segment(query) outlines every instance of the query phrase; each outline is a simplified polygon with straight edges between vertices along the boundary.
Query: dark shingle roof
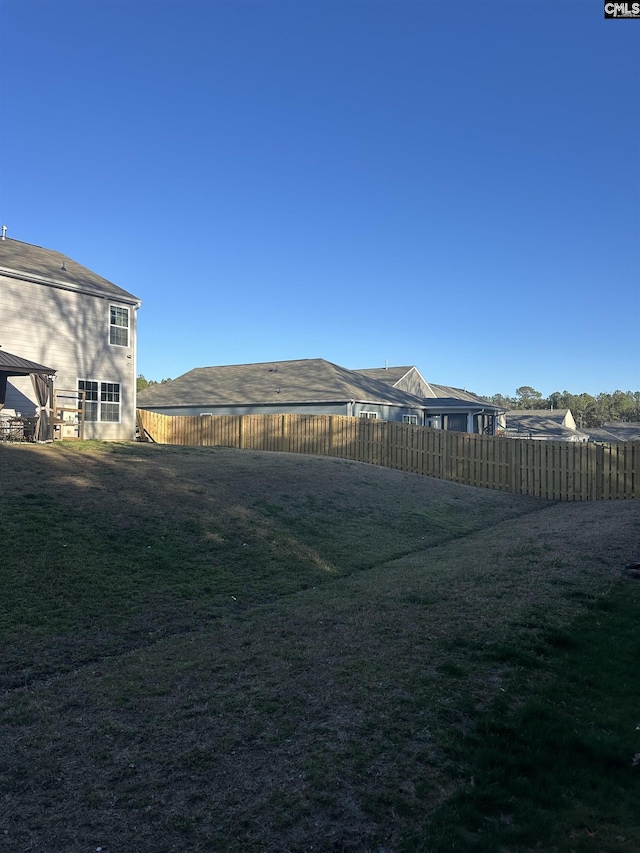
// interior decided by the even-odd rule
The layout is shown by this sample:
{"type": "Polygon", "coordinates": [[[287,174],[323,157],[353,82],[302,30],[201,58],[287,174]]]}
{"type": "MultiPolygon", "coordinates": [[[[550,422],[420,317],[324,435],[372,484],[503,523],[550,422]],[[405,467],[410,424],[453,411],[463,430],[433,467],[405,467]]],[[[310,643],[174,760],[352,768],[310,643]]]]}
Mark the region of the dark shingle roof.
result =
{"type": "Polygon", "coordinates": [[[560,438],[577,437],[586,438],[586,433],[564,425],[563,421],[569,410],[561,410],[511,410],[506,412],[506,434],[544,436],[551,438],[560,438]]]}
{"type": "Polygon", "coordinates": [[[538,418],[549,419],[561,423],[563,422],[570,410],[567,408],[562,409],[533,409],[507,410],[507,417],[510,419],[534,419],[538,418]]]}
{"type": "MultiPolygon", "coordinates": [[[[472,403],[476,406],[483,406],[489,411],[503,411],[500,407],[496,406],[485,399],[465,390],[449,386],[440,385],[428,382],[427,385],[433,394],[425,399],[426,404],[433,408],[441,404],[452,408],[457,406],[461,403],[472,403]],[[439,403],[434,402],[437,399],[439,403]]],[[[394,385],[402,380],[412,370],[418,370],[413,366],[400,366],[396,367],[373,368],[358,370],[357,372],[375,379],[394,385]]]]}
{"type": "Polygon", "coordinates": [[[61,253],[9,238],[0,239],[0,274],[73,290],[79,291],[134,304],[140,302],[135,296],[100,276],[61,253]]]}
{"type": "Polygon", "coordinates": [[[403,379],[413,368],[412,366],[398,367],[373,368],[361,369],[354,371],[370,378],[392,385],[394,385],[403,379]]]}
{"type": "Polygon", "coordinates": [[[196,368],[170,382],[149,387],[138,393],[138,404],[143,408],[147,406],[179,406],[236,405],[266,403],[281,405],[287,403],[359,401],[415,407],[421,405],[422,400],[384,383],[339,366],[323,359],[298,360],[196,368]]]}
{"type": "Polygon", "coordinates": [[[458,388],[436,384],[430,382],[429,384],[435,394],[436,398],[450,398],[485,406],[489,408],[498,409],[500,408],[491,403],[487,400],[471,392],[458,388]]]}
{"type": "Polygon", "coordinates": [[[608,443],[612,442],[633,441],[640,440],[640,423],[626,422],[609,422],[598,428],[588,428],[588,433],[591,440],[608,443]]]}

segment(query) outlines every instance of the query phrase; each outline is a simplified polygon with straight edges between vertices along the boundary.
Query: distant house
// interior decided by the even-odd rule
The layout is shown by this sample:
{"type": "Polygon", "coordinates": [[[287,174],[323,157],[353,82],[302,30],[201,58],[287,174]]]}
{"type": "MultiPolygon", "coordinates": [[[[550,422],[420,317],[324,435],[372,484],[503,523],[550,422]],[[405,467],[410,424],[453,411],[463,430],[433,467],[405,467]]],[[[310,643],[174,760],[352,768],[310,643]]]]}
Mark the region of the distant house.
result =
{"type": "MultiPolygon", "coordinates": [[[[0,245],[0,347],[9,355],[51,370],[52,388],[57,406],[69,409],[78,408],[84,400],[84,437],[102,439],[131,439],[135,436],[136,344],[136,317],[140,302],[136,297],[60,253],[6,237],[3,229],[0,245]]],[[[17,414],[34,415],[43,409],[29,373],[5,372],[6,387],[1,415],[5,418],[17,414]]],[[[68,419],[76,416],[66,413],[68,419]]]]}
{"type": "Polygon", "coordinates": [[[172,415],[298,413],[303,414],[333,414],[400,422],[466,431],[468,424],[476,431],[485,424],[477,419],[485,406],[489,413],[498,410],[485,402],[439,399],[416,368],[395,368],[352,371],[322,359],[305,359],[288,361],[196,368],[170,382],[147,387],[138,394],[138,407],[160,413],[172,415]]]}
{"type": "Polygon", "coordinates": [[[640,423],[628,422],[608,422],[603,424],[600,428],[588,428],[589,440],[595,442],[607,443],[631,441],[640,441],[640,423]]]}
{"type": "Polygon", "coordinates": [[[480,434],[496,434],[498,416],[504,413],[503,409],[476,395],[463,389],[427,382],[415,366],[364,369],[357,372],[387,383],[421,398],[425,412],[425,425],[434,428],[480,434]]]}
{"type": "Polygon", "coordinates": [[[170,382],[150,386],[138,393],[138,407],[162,413],[177,415],[298,413],[303,414],[333,414],[423,424],[423,412],[421,400],[405,392],[322,359],[296,360],[196,368],[170,382]]]}
{"type": "Polygon", "coordinates": [[[589,439],[587,433],[577,430],[575,421],[570,409],[544,409],[542,410],[509,410],[500,420],[504,436],[510,438],[522,438],[538,440],[557,440],[575,442],[585,442],[589,439]]]}

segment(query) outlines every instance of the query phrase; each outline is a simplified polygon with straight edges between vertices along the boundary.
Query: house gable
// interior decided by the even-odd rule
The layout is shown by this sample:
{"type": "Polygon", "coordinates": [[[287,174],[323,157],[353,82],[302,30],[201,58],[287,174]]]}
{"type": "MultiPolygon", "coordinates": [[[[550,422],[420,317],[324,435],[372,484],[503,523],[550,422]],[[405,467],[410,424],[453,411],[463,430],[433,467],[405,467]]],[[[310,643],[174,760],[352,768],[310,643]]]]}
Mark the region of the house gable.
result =
{"type": "Polygon", "coordinates": [[[436,396],[430,385],[415,366],[393,367],[360,369],[355,372],[382,382],[421,398],[432,398],[436,396]]]}
{"type": "MultiPolygon", "coordinates": [[[[0,311],[3,320],[0,341],[2,348],[17,354],[21,358],[48,365],[56,372],[55,388],[58,393],[65,392],[77,406],[79,382],[89,383],[87,397],[92,403],[90,416],[96,418],[85,425],[85,438],[133,438],[135,434],[136,316],[139,301],[135,296],[94,273],[60,253],[6,238],[0,240],[0,311]]],[[[5,408],[28,414],[37,406],[29,377],[9,379],[5,408]]]]}

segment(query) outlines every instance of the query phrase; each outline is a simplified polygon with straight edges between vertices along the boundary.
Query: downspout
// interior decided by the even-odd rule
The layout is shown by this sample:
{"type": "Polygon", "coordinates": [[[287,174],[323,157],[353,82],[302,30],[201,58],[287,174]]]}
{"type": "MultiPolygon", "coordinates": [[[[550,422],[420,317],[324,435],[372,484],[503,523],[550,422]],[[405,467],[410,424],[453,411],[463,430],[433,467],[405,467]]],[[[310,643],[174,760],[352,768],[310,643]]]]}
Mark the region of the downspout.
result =
{"type": "Polygon", "coordinates": [[[480,410],[471,412],[468,418],[468,422],[467,427],[471,426],[471,429],[467,429],[469,433],[473,434],[473,418],[477,415],[484,414],[486,411],[485,407],[480,410]],[[471,424],[469,424],[469,417],[471,420],[471,424]]]}
{"type": "Polygon", "coordinates": [[[474,417],[475,413],[473,410],[467,413],[467,433],[473,434],[473,429],[474,417]]]}
{"type": "Polygon", "coordinates": [[[135,441],[137,432],[137,336],[138,314],[139,308],[141,307],[141,303],[139,300],[134,307],[135,314],[134,327],[134,343],[132,356],[130,361],[130,365],[133,370],[133,381],[132,385],[133,389],[133,433],[132,440],[135,441]]]}

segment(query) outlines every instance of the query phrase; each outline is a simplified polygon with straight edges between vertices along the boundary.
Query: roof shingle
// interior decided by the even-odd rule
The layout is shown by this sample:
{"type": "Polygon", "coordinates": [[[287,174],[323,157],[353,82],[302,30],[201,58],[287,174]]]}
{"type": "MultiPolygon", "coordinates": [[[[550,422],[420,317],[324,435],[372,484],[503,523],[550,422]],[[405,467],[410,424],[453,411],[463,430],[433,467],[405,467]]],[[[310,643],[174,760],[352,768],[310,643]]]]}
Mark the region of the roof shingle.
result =
{"type": "Polygon", "coordinates": [[[100,276],[61,253],[6,237],[0,240],[0,275],[22,278],[49,285],[92,294],[134,304],[140,302],[135,296],[100,276]]]}
{"type": "Polygon", "coordinates": [[[233,405],[264,403],[282,404],[289,403],[356,401],[384,403],[407,406],[421,406],[421,400],[384,383],[339,366],[323,359],[298,360],[196,368],[170,382],[148,387],[138,394],[138,405],[168,406],[233,405]]]}

